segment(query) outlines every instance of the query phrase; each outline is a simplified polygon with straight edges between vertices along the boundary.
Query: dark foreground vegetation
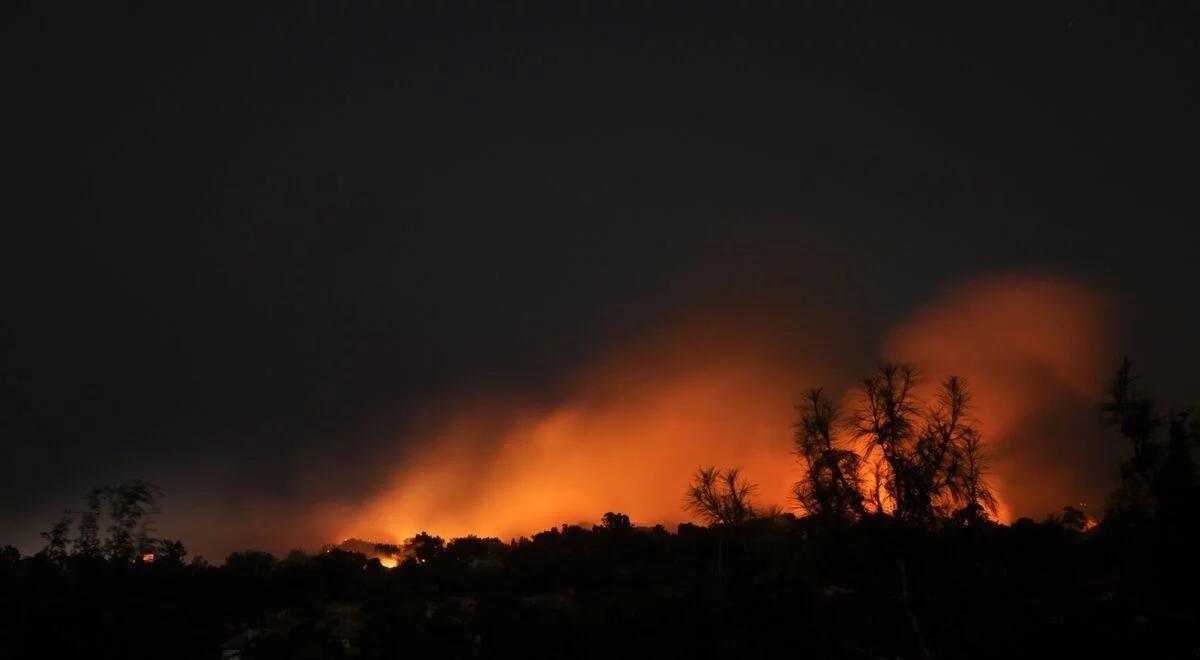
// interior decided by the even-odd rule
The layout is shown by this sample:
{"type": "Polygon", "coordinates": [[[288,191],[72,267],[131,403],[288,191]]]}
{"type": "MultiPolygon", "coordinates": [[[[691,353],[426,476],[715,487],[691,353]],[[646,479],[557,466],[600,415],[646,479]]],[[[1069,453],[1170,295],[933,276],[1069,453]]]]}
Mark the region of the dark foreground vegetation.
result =
{"type": "Polygon", "coordinates": [[[154,538],[147,524],[157,492],[140,481],[92,491],[83,514],[62,520],[46,533],[46,549],[24,558],[11,547],[0,553],[0,656],[10,658],[620,657],[1008,658],[1019,657],[1196,657],[1200,649],[1200,568],[1194,538],[1200,536],[1200,499],[1193,453],[1200,431],[1185,413],[1160,413],[1137,389],[1128,363],[1117,374],[1102,417],[1130,441],[1131,456],[1114,477],[1114,496],[1100,522],[1070,506],[1040,522],[1023,519],[1010,526],[993,523],[985,460],[963,383],[947,381],[930,403],[906,398],[911,371],[890,366],[865,381],[862,407],[843,416],[816,390],[799,409],[795,457],[804,470],[795,494],[802,516],[754,508],[752,485],[730,470],[702,469],[687,491],[688,501],[708,526],[636,528],[625,515],[609,513],[591,530],[569,525],[510,543],[472,537],[449,540],[423,534],[400,546],[348,545],[311,555],[296,551],[281,559],[259,552],[234,553],[221,567],[187,559],[183,544],[154,538]],[[399,559],[397,568],[386,569],[380,560],[399,559]]]}

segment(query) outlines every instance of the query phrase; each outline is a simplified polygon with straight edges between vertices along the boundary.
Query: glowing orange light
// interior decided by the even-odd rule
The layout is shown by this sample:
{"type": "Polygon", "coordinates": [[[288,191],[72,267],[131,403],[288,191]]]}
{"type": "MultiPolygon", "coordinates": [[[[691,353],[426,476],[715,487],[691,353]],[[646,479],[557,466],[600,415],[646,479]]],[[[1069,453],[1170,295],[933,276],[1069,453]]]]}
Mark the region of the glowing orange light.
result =
{"type": "Polygon", "coordinates": [[[141,561],[144,563],[151,563],[155,561],[155,553],[146,553],[141,556],[141,561]]]}
{"type": "MultiPolygon", "coordinates": [[[[566,523],[593,523],[606,511],[624,512],[640,524],[672,524],[689,519],[681,506],[682,492],[693,471],[701,465],[738,466],[758,486],[757,503],[794,508],[789,489],[799,475],[790,454],[794,403],[807,387],[854,383],[828,346],[837,340],[815,329],[784,328],[775,320],[712,312],[712,317],[694,318],[600,357],[566,380],[550,401],[515,401],[505,398],[440,401],[439,412],[420,418],[406,434],[422,441],[395,444],[422,449],[399,457],[395,478],[363,506],[338,519],[334,533],[397,543],[424,530],[448,538],[472,534],[510,539],[566,523]]],[[[1084,288],[1053,277],[993,277],[948,291],[890,333],[882,348],[882,358],[916,363],[930,384],[952,373],[967,380],[988,449],[994,453],[989,478],[1000,501],[998,518],[1009,523],[1019,516],[1039,516],[1081,496],[1084,480],[1071,481],[1072,466],[1051,452],[1064,434],[1031,427],[1050,403],[1092,406],[1106,366],[1105,301],[1084,288]]],[[[841,400],[846,411],[857,402],[852,384],[841,400]]]]}

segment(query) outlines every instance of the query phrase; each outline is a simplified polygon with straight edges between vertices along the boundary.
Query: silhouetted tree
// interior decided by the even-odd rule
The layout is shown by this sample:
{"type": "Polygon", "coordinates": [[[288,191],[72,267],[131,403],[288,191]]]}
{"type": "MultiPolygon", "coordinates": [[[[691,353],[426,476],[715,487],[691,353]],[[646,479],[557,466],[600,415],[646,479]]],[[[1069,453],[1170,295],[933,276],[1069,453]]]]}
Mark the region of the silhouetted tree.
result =
{"type": "Polygon", "coordinates": [[[1193,454],[1193,448],[1200,443],[1200,435],[1195,424],[1189,425],[1190,412],[1183,412],[1172,417],[1168,429],[1168,440],[1161,467],[1157,470],[1154,480],[1154,493],[1156,504],[1156,514],[1163,523],[1185,526],[1192,526],[1200,515],[1200,480],[1193,454]]]}
{"type": "MultiPolygon", "coordinates": [[[[883,459],[875,464],[877,489],[881,483],[883,493],[875,492],[875,508],[883,508],[885,496],[893,514],[902,519],[925,523],[950,513],[955,503],[962,501],[967,488],[965,461],[968,443],[978,441],[978,429],[969,416],[969,394],[961,379],[951,376],[941,383],[935,404],[923,413],[915,394],[918,377],[916,369],[909,365],[888,363],[881,366],[877,374],[863,380],[862,400],[853,417],[852,426],[858,438],[864,441],[868,458],[877,451],[883,459]]],[[[982,493],[983,482],[978,478],[973,485],[977,502],[982,493]]]]}
{"type": "Polygon", "coordinates": [[[632,525],[628,516],[624,514],[611,512],[606,512],[602,518],[602,528],[609,530],[625,530],[632,529],[632,525]]]}
{"type": "Polygon", "coordinates": [[[443,538],[436,536],[431,536],[426,532],[422,532],[409,540],[408,545],[417,561],[423,563],[432,560],[441,554],[445,543],[443,538]]]}
{"type": "Polygon", "coordinates": [[[162,489],[139,479],[135,479],[113,486],[100,486],[92,489],[86,496],[86,508],[80,513],[75,538],[70,540],[70,530],[74,523],[74,514],[68,511],[50,530],[41,534],[47,542],[44,555],[60,560],[69,555],[86,558],[105,558],[111,561],[132,561],[135,557],[145,553],[159,553],[170,544],[152,537],[151,515],[156,512],[155,499],[162,496],[162,489]],[[101,519],[106,511],[108,520],[107,537],[102,540],[100,535],[101,519]]]}
{"type": "Polygon", "coordinates": [[[156,512],[155,500],[164,494],[159,487],[139,479],[133,479],[108,488],[104,491],[107,498],[110,524],[104,547],[105,555],[112,561],[130,561],[139,554],[153,551],[155,541],[150,535],[152,528],[150,524],[152,514],[156,512]]]}
{"type": "Polygon", "coordinates": [[[1155,465],[1159,457],[1159,448],[1154,441],[1155,433],[1162,421],[1155,415],[1152,399],[1142,394],[1137,387],[1137,379],[1131,360],[1125,356],[1110,383],[1108,400],[1099,405],[1104,421],[1129,441],[1133,450],[1133,457],[1121,465],[1121,488],[1116,494],[1116,504],[1118,508],[1128,512],[1146,515],[1154,509],[1152,492],[1155,465]]]}
{"type": "Polygon", "coordinates": [[[885,513],[885,486],[887,479],[887,461],[882,457],[876,457],[871,463],[871,488],[868,494],[867,500],[873,513],[878,514],[885,513]]]}
{"type": "Polygon", "coordinates": [[[377,555],[391,557],[399,557],[402,553],[400,546],[395,544],[388,544],[380,543],[374,545],[374,550],[377,555]]]}
{"type": "Polygon", "coordinates": [[[797,409],[801,416],[796,425],[795,451],[805,466],[804,476],[794,487],[795,497],[805,512],[846,519],[861,515],[869,508],[878,513],[888,512],[904,520],[927,524],[954,514],[966,521],[983,519],[997,511],[996,500],[986,480],[986,459],[977,422],[971,417],[971,396],[963,380],[952,375],[940,383],[933,403],[925,407],[915,395],[919,374],[912,365],[884,363],[875,374],[862,380],[861,400],[846,424],[862,444],[863,454],[837,444],[834,431],[840,421],[836,406],[816,388],[797,409]],[[864,464],[870,464],[871,482],[869,488],[863,476],[864,464]]]}
{"type": "Polygon", "coordinates": [[[982,522],[989,514],[995,516],[998,512],[998,503],[986,479],[987,467],[987,455],[982,445],[981,436],[978,432],[964,433],[962,440],[962,481],[961,494],[962,506],[956,513],[956,518],[961,522],[968,524],[982,522]]]}
{"type": "Polygon", "coordinates": [[[984,477],[985,462],[978,425],[971,415],[971,396],[964,381],[952,375],[942,382],[934,405],[927,413],[927,419],[916,446],[916,463],[918,468],[912,500],[922,506],[925,520],[949,514],[954,507],[977,514],[996,511],[996,502],[984,477]]]}
{"type": "Polygon", "coordinates": [[[1078,532],[1086,531],[1089,527],[1090,520],[1085,512],[1080,508],[1072,506],[1063,507],[1061,516],[1049,515],[1046,521],[1054,524],[1058,524],[1067,529],[1078,532]]]}
{"type": "Polygon", "coordinates": [[[39,535],[47,542],[40,554],[51,561],[57,563],[65,561],[68,556],[68,551],[70,530],[73,524],[73,513],[67,510],[49,529],[39,535]]]}
{"type": "Polygon", "coordinates": [[[184,560],[188,553],[182,541],[178,540],[169,540],[163,539],[158,542],[155,552],[155,563],[179,566],[183,565],[184,560]]]}
{"type": "Polygon", "coordinates": [[[741,477],[737,468],[730,468],[722,471],[712,467],[698,469],[686,493],[685,506],[696,514],[708,524],[725,524],[736,525],[755,517],[755,510],[749,499],[757,487],[741,477]]]}
{"type": "Polygon", "coordinates": [[[449,558],[461,564],[469,565],[479,560],[493,559],[503,554],[504,543],[493,537],[483,538],[473,535],[458,537],[450,540],[445,547],[444,555],[449,558]]]}
{"type": "Polygon", "coordinates": [[[17,548],[11,545],[5,545],[0,548],[0,568],[7,569],[16,566],[21,560],[21,553],[17,548]]]}
{"type": "MultiPolygon", "coordinates": [[[[918,372],[909,365],[887,363],[881,366],[878,373],[862,380],[862,397],[852,419],[851,425],[857,437],[864,442],[868,458],[878,451],[883,461],[876,463],[877,484],[882,484],[883,494],[898,517],[907,518],[919,513],[920,507],[910,500],[911,489],[909,482],[915,475],[915,467],[910,462],[918,431],[919,411],[913,399],[918,372]]],[[[883,498],[877,493],[877,506],[884,506],[883,498]]]]}
{"type": "Polygon", "coordinates": [[[86,508],[80,515],[76,539],[74,543],[74,550],[77,555],[89,558],[96,558],[101,556],[100,524],[102,500],[105,494],[105,489],[101,487],[91,489],[86,498],[86,508]]]}
{"type": "Polygon", "coordinates": [[[804,473],[793,489],[794,497],[806,513],[826,518],[852,520],[864,512],[861,472],[861,457],[852,450],[841,447],[835,440],[834,431],[840,421],[836,405],[817,388],[809,391],[803,402],[796,407],[799,415],[794,434],[794,452],[804,465],[804,473]]]}

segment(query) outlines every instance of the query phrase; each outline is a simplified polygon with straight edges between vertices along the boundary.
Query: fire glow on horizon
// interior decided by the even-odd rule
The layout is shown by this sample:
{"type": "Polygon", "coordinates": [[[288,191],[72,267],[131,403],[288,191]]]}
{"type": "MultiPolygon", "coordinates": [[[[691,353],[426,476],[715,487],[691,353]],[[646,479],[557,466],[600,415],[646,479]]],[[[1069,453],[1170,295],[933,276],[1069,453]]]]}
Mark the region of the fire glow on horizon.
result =
{"type": "MultiPolygon", "coordinates": [[[[568,383],[563,401],[552,406],[488,401],[462,404],[416,432],[422,451],[405,457],[388,486],[345,522],[338,535],[398,542],[424,530],[446,537],[473,535],[513,538],[565,523],[594,522],[606,511],[621,511],[640,524],[673,524],[687,520],[681,495],[691,473],[700,465],[737,466],[758,486],[756,502],[792,510],[789,491],[799,472],[790,452],[794,402],[807,387],[854,382],[828,361],[819,341],[805,346],[803,337],[785,340],[739,322],[691,323],[594,362],[568,383]]],[[[1097,399],[1112,356],[1105,333],[1107,306],[1103,299],[1079,285],[1054,278],[1023,276],[985,279],[948,292],[891,333],[879,358],[916,363],[930,384],[952,372],[968,380],[992,460],[991,480],[1001,504],[1002,521],[1025,515],[1038,517],[1089,496],[1086,470],[1046,449],[1071,440],[1030,421],[1057,407],[1088,407],[1097,399]]],[[[844,409],[854,404],[855,390],[849,386],[842,397],[844,409]]]]}

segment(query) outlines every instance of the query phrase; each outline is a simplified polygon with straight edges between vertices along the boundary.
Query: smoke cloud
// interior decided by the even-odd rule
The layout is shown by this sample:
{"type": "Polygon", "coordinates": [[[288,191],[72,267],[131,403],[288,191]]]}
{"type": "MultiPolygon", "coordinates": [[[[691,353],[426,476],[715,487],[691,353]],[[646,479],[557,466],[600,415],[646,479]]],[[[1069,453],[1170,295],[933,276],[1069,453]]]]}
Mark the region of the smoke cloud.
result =
{"type": "Polygon", "coordinates": [[[965,378],[972,390],[975,409],[991,453],[992,479],[1000,494],[1003,518],[1040,517],[1069,504],[1091,503],[1090,514],[1098,515],[1105,492],[1112,488],[1119,447],[1104,442],[1095,407],[1103,395],[1103,384],[1114,364],[1108,334],[1110,307],[1102,297],[1080,285],[1057,278],[1032,276],[996,277],[953,288],[897,329],[885,343],[884,354],[888,359],[915,362],[924,372],[927,384],[954,374],[965,378]]]}
{"type": "MultiPolygon", "coordinates": [[[[758,323],[711,314],[697,317],[594,360],[569,379],[550,403],[489,398],[447,402],[408,431],[400,446],[419,448],[403,456],[390,483],[338,528],[338,535],[398,541],[424,530],[450,537],[471,533],[506,538],[535,532],[558,524],[596,521],[604,511],[622,511],[641,524],[673,524],[686,519],[681,496],[691,473],[701,465],[738,466],[759,486],[757,501],[791,508],[789,489],[799,473],[790,452],[794,402],[808,386],[850,383],[856,375],[834,362],[836,339],[811,332],[782,337],[768,320],[758,323]]],[[[1115,455],[1097,449],[1095,407],[1111,358],[1106,332],[1108,307],[1103,298],[1080,285],[1054,277],[1006,276],[985,279],[948,290],[887,335],[878,358],[917,363],[930,384],[951,373],[967,378],[975,394],[976,411],[992,453],[992,479],[1002,503],[1002,519],[1040,515],[1080,501],[1096,501],[1108,487],[1115,455]]],[[[856,392],[848,388],[842,397],[852,406],[856,392]]]]}
{"type": "Polygon", "coordinates": [[[565,385],[559,401],[549,404],[479,401],[454,406],[443,420],[414,431],[419,439],[408,438],[403,444],[425,448],[405,458],[393,483],[344,529],[343,535],[399,540],[423,530],[453,536],[471,533],[509,537],[535,532],[558,524],[594,521],[607,510],[625,512],[638,522],[674,524],[685,519],[682,504],[683,488],[698,465],[741,465],[759,484],[761,500],[783,502],[794,476],[789,455],[792,400],[801,383],[823,379],[832,369],[817,358],[799,364],[783,341],[764,326],[696,318],[635,346],[614,352],[586,367],[565,385]]]}

